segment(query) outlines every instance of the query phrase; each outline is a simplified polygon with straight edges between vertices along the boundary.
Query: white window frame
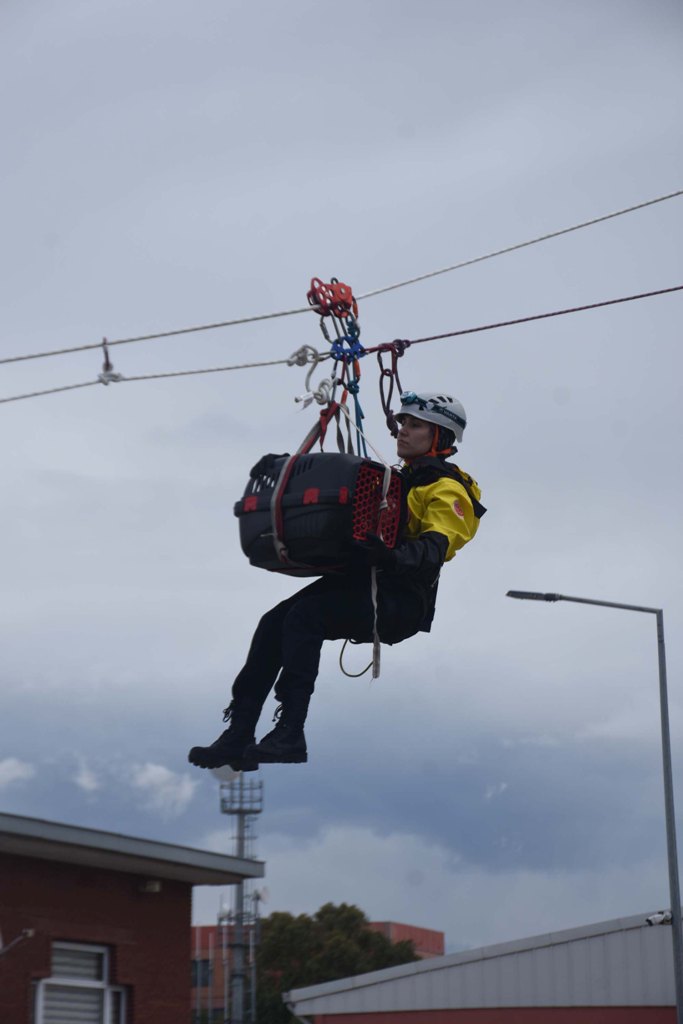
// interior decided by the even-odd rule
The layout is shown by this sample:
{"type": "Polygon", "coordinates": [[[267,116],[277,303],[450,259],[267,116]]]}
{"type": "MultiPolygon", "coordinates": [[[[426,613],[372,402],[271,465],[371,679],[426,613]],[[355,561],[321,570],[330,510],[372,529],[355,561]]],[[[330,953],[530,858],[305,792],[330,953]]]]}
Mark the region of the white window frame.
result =
{"type": "Polygon", "coordinates": [[[45,996],[50,987],[71,987],[81,989],[95,989],[103,992],[103,1012],[100,1024],[112,1024],[112,1003],[114,994],[119,995],[121,1008],[120,1021],[125,1024],[127,1011],[126,991],[124,987],[109,984],[110,954],[108,947],[94,944],[56,941],[51,944],[51,950],[57,948],[65,948],[102,955],[102,980],[94,980],[85,978],[65,977],[57,975],[40,980],[36,985],[35,1024],[44,1024],[45,996]]]}

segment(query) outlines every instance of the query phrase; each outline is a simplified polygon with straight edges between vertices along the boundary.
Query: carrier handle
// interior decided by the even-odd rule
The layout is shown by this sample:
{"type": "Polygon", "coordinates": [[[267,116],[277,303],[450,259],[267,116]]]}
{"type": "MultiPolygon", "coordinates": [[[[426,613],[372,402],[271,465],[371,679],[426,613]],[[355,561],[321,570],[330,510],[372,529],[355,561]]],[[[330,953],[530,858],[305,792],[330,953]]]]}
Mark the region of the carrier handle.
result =
{"type": "Polygon", "coordinates": [[[321,411],[320,415],[296,452],[289,457],[284,464],[281,471],[271,497],[270,507],[273,542],[278,560],[287,565],[306,567],[301,563],[292,562],[289,558],[283,538],[284,532],[284,520],[282,506],[282,498],[290,479],[296,462],[300,456],[308,453],[319,438],[323,440],[331,419],[339,413],[340,405],[336,402],[331,402],[327,408],[321,411]]]}

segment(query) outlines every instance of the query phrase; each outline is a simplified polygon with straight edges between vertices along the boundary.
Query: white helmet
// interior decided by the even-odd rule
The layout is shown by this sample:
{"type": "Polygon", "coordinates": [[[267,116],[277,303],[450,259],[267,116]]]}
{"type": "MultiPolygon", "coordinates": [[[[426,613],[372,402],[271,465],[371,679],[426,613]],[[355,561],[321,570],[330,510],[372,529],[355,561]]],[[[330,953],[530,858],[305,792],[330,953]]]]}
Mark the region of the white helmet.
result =
{"type": "Polygon", "coordinates": [[[462,442],[464,430],[467,422],[465,409],[457,399],[450,395],[443,393],[418,393],[410,391],[401,394],[401,407],[397,417],[404,415],[410,415],[418,419],[432,423],[452,432],[458,442],[462,442]]]}

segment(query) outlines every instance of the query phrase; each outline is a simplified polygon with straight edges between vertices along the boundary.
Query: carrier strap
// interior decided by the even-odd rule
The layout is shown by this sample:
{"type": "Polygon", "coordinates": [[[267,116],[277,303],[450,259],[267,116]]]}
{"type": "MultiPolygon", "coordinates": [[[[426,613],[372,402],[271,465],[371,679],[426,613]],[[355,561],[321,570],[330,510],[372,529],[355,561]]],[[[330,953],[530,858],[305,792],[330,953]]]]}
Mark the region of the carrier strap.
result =
{"type": "Polygon", "coordinates": [[[340,405],[336,402],[331,402],[326,409],[322,410],[318,418],[295,453],[290,456],[284,463],[271,497],[270,506],[273,542],[278,559],[283,563],[293,567],[310,568],[303,563],[295,562],[289,559],[286,547],[284,543],[284,522],[282,506],[282,499],[296,463],[299,457],[308,453],[318,439],[323,442],[330,420],[334,417],[339,415],[340,405]]]}
{"type": "MultiPolygon", "coordinates": [[[[378,630],[378,598],[377,569],[374,565],[371,569],[371,596],[373,608],[373,644],[372,667],[372,679],[379,678],[381,665],[381,642],[378,630]]],[[[368,440],[356,423],[356,428],[371,449],[374,454],[384,466],[384,474],[382,490],[382,497],[379,508],[380,513],[388,507],[387,498],[392,476],[392,468],[368,440]]],[[[345,405],[339,407],[349,423],[350,415],[345,405]]],[[[381,540],[381,514],[380,516],[379,536],[381,540]]]]}
{"type": "MultiPolygon", "coordinates": [[[[326,409],[322,410],[318,419],[304,439],[298,450],[287,459],[283,466],[272,494],[270,503],[273,543],[279,560],[288,566],[310,568],[304,564],[290,560],[284,542],[284,520],[282,506],[282,500],[297,460],[300,456],[308,453],[318,439],[322,442],[332,418],[337,418],[338,425],[341,413],[350,425],[350,415],[344,403],[331,402],[326,409]]],[[[372,678],[376,679],[380,676],[381,644],[378,629],[378,591],[376,566],[371,568],[371,596],[373,608],[373,639],[372,678]]],[[[392,468],[370,443],[356,424],[356,428],[384,467],[380,512],[388,507],[387,497],[392,477],[392,468]]]]}

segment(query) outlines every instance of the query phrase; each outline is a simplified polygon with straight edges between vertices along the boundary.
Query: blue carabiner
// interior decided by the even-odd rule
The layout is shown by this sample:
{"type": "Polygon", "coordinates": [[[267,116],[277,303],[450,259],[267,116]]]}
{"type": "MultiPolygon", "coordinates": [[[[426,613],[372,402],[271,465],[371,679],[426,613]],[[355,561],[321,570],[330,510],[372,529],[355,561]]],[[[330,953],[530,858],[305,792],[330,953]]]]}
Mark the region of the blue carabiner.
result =
{"type": "Polygon", "coordinates": [[[334,359],[338,361],[342,361],[346,362],[347,353],[344,347],[344,338],[338,339],[332,342],[331,349],[331,353],[334,359]]]}

